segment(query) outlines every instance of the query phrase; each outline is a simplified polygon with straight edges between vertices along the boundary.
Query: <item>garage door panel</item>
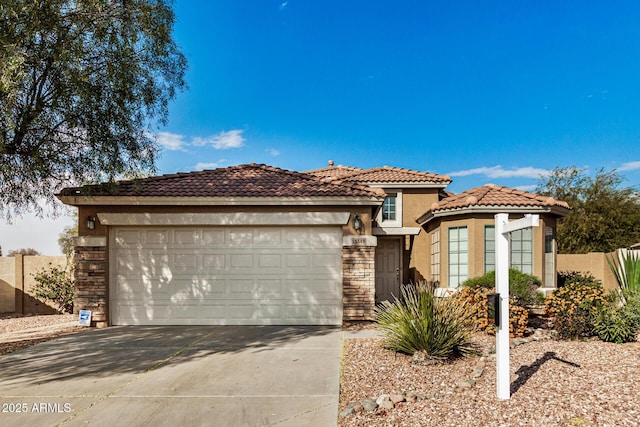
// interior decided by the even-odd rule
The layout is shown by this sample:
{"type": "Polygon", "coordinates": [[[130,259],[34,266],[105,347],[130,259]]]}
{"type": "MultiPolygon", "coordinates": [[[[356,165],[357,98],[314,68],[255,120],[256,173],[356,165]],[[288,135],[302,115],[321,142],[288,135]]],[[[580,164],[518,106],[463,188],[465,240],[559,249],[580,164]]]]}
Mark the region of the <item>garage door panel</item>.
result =
{"type": "Polygon", "coordinates": [[[282,269],[282,254],[261,254],[257,256],[257,264],[260,269],[278,269],[278,270],[282,269]]]}
{"type": "Polygon", "coordinates": [[[183,230],[179,229],[174,231],[173,239],[172,243],[183,245],[201,245],[201,231],[194,229],[185,229],[183,230]]]}
{"type": "Polygon", "coordinates": [[[203,268],[209,271],[212,269],[225,269],[227,264],[226,258],[227,258],[225,254],[203,254],[202,257],[202,262],[203,268]]]}
{"type": "Polygon", "coordinates": [[[227,247],[244,247],[249,246],[253,244],[253,233],[249,230],[230,230],[228,233],[228,238],[226,243],[225,241],[227,247]]]}
{"type": "Polygon", "coordinates": [[[171,243],[171,230],[159,230],[155,229],[153,230],[149,230],[143,233],[146,238],[142,241],[147,245],[166,245],[171,243]]]}
{"type": "Polygon", "coordinates": [[[210,247],[223,247],[225,243],[225,231],[221,229],[206,229],[202,231],[202,237],[201,241],[203,245],[210,247]]]}
{"type": "Polygon", "coordinates": [[[254,233],[254,242],[255,246],[259,247],[263,246],[272,247],[274,246],[279,247],[282,243],[282,231],[279,229],[263,229],[261,230],[256,230],[254,233]]]}
{"type": "Polygon", "coordinates": [[[117,227],[113,229],[111,292],[112,323],[118,324],[340,324],[342,311],[341,258],[341,227],[193,227],[137,228],[117,227]]]}

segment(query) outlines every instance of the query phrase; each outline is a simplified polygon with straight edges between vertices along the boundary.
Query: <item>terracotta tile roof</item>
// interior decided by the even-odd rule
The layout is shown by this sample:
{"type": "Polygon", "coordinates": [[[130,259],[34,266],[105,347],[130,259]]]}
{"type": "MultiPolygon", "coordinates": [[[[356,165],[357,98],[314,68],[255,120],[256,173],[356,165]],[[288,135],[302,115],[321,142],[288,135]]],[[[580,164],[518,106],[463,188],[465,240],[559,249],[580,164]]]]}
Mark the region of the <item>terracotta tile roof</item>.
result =
{"type": "Polygon", "coordinates": [[[551,197],[538,195],[524,191],[491,184],[488,184],[481,187],[477,187],[443,199],[435,203],[431,207],[431,211],[436,212],[473,207],[557,207],[570,209],[569,205],[563,201],[558,201],[551,197]]]}
{"type": "Polygon", "coordinates": [[[172,174],[136,180],[118,182],[114,185],[92,185],[76,188],[65,188],[60,195],[65,196],[87,195],[96,196],[174,197],[294,197],[384,197],[384,192],[378,189],[373,189],[353,183],[327,182],[313,175],[281,169],[261,164],[249,164],[204,171],[172,174]]]}
{"type": "Polygon", "coordinates": [[[448,185],[451,181],[450,176],[417,171],[413,170],[386,166],[369,169],[356,171],[343,175],[339,178],[343,181],[356,182],[363,184],[382,184],[386,183],[401,184],[416,184],[420,183],[427,184],[437,184],[448,185]]]}
{"type": "Polygon", "coordinates": [[[330,179],[339,178],[343,176],[348,175],[355,172],[364,171],[360,168],[340,165],[336,166],[331,166],[323,168],[309,170],[302,172],[323,178],[330,179]]]}

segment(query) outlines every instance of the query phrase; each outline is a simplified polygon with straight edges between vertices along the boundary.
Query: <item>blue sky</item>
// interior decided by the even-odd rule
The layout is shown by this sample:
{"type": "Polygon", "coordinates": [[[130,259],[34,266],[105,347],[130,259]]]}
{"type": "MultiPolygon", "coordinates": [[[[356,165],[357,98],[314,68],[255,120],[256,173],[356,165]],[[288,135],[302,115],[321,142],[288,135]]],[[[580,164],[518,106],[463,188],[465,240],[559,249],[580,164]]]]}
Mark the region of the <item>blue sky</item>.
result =
{"type": "Polygon", "coordinates": [[[331,158],[338,164],[366,167],[389,165],[452,175],[451,190],[457,192],[489,182],[526,189],[535,187],[539,174],[560,165],[620,170],[632,186],[640,183],[640,120],[640,2],[438,2],[412,1],[395,3],[375,1],[216,1],[198,5],[178,0],[175,4],[177,21],[175,37],[189,59],[188,89],[171,106],[170,121],[158,138],[166,147],[158,165],[162,174],[254,162],[296,170],[324,167],[331,158]]]}
{"type": "MultiPolygon", "coordinates": [[[[176,21],[175,38],[189,60],[188,89],[170,104],[169,124],[158,130],[158,141],[164,147],[158,163],[159,173],[173,173],[255,162],[295,170],[324,167],[331,158],[335,163],[366,168],[387,165],[451,175],[453,182],[449,188],[456,193],[488,182],[530,190],[534,188],[540,175],[558,166],[583,166],[593,173],[600,168],[617,169],[627,180],[624,185],[640,185],[640,2],[552,1],[521,2],[473,1],[404,1],[218,0],[209,2],[175,1],[176,21]]],[[[23,236],[38,220],[0,227],[0,244],[7,250],[10,231],[23,236]]],[[[46,225],[54,241],[62,226],[46,225]]]]}

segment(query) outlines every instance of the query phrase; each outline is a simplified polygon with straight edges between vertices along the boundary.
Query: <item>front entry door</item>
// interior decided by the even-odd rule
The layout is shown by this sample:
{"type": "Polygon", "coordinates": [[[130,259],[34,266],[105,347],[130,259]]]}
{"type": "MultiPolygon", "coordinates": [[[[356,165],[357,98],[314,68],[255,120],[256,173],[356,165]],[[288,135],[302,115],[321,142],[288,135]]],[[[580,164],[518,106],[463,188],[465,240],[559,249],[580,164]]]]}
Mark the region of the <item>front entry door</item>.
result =
{"type": "Polygon", "coordinates": [[[386,300],[393,301],[395,296],[399,298],[401,279],[401,240],[397,238],[387,238],[389,239],[378,238],[378,243],[376,249],[375,263],[376,269],[376,303],[386,300]]]}

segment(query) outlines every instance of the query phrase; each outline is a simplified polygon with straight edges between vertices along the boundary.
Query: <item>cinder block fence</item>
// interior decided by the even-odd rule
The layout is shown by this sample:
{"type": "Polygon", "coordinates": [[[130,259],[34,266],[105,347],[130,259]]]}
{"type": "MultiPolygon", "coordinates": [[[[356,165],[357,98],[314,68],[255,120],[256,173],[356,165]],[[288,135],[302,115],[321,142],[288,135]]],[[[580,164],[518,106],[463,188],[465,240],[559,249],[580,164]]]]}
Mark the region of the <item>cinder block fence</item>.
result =
{"type": "Polygon", "coordinates": [[[44,268],[48,268],[53,266],[66,267],[67,259],[63,256],[31,256],[17,255],[9,257],[0,257],[0,313],[7,312],[13,312],[23,314],[51,314],[56,312],[55,308],[37,300],[31,295],[31,289],[35,284],[34,275],[44,268]]]}

